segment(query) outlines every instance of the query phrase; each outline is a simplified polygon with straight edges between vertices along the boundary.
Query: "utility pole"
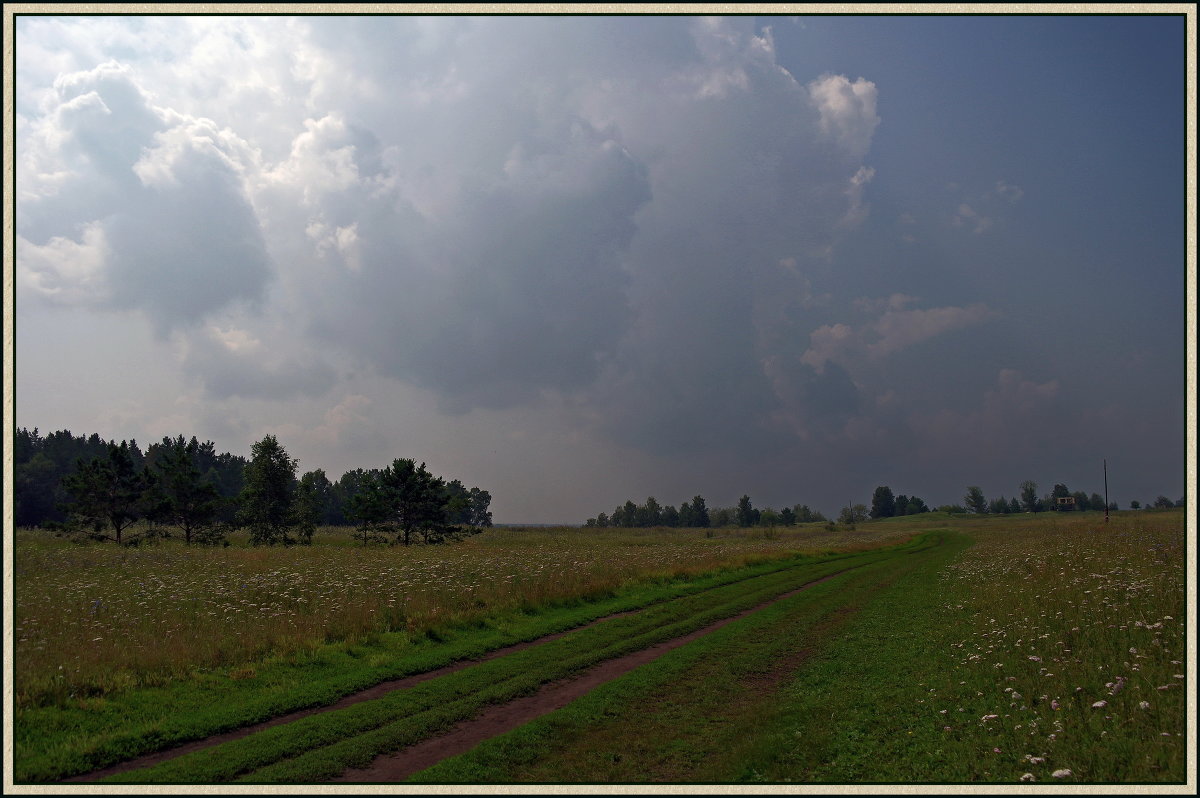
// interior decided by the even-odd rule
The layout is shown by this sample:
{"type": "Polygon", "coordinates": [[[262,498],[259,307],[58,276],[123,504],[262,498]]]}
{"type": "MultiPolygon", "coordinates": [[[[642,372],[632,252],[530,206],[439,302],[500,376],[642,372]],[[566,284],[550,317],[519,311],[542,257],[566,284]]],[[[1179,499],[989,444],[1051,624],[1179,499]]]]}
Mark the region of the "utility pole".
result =
{"type": "Polygon", "coordinates": [[[1109,519],[1109,510],[1108,491],[1107,480],[1106,457],[1103,461],[1104,475],[1105,503],[1105,522],[1108,523],[1109,519]]]}

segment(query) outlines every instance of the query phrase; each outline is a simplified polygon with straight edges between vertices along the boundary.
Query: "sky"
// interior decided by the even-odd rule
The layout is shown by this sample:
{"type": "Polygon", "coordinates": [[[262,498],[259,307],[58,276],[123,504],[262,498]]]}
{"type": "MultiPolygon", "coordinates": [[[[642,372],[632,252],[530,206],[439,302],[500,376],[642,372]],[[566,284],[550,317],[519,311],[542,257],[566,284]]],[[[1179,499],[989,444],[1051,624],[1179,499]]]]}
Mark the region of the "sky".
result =
{"type": "Polygon", "coordinates": [[[519,16],[55,16],[18,16],[15,27],[15,425],[149,443],[182,433],[246,456],[252,443],[272,433],[306,471],[322,468],[330,478],[411,456],[438,474],[489,490],[497,523],[578,523],[632,499],[731,505],[746,493],[758,508],[806,504],[829,515],[885,485],[933,504],[960,503],[968,485],[1011,498],[1024,480],[1102,493],[1121,504],[1183,497],[1186,473],[1186,33],[1184,16],[519,16]]]}

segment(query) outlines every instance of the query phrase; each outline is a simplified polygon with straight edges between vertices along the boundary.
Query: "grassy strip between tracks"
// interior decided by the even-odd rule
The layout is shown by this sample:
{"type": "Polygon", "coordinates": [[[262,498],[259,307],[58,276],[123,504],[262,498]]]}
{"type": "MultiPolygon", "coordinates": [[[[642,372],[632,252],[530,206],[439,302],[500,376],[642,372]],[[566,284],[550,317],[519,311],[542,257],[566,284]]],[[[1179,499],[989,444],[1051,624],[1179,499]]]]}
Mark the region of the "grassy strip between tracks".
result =
{"type": "Polygon", "coordinates": [[[368,642],[326,645],[314,653],[255,663],[253,668],[195,674],[192,680],[157,688],[140,689],[76,705],[35,708],[18,712],[14,719],[15,783],[36,783],[54,781],[301,710],[330,704],[341,698],[389,680],[427,672],[460,661],[476,658],[500,648],[566,631],[611,614],[638,609],[815,562],[833,562],[862,554],[845,553],[772,559],[741,568],[716,571],[699,578],[638,583],[603,599],[552,605],[536,613],[510,613],[471,626],[441,629],[415,640],[402,633],[383,634],[368,642]]]}
{"type": "Polygon", "coordinates": [[[911,575],[940,567],[967,543],[956,535],[939,548],[922,550],[918,556],[881,559],[786,599],[712,633],[595,690],[564,708],[414,775],[409,781],[424,783],[663,783],[731,781],[730,773],[739,773],[747,745],[757,741],[780,686],[855,620],[862,608],[892,601],[894,584],[910,582],[911,575]]]}
{"type": "Polygon", "coordinates": [[[264,783],[305,783],[331,778],[349,767],[365,767],[376,755],[397,749],[430,736],[474,714],[487,704],[499,703],[536,691],[542,684],[559,679],[603,661],[679,636],[748,608],[805,583],[843,570],[932,545],[929,540],[919,539],[903,546],[800,563],[653,605],[639,613],[573,632],[567,636],[422,683],[379,699],[311,716],[152,767],[114,775],[105,781],[132,783],[217,783],[236,779],[264,783]]]}

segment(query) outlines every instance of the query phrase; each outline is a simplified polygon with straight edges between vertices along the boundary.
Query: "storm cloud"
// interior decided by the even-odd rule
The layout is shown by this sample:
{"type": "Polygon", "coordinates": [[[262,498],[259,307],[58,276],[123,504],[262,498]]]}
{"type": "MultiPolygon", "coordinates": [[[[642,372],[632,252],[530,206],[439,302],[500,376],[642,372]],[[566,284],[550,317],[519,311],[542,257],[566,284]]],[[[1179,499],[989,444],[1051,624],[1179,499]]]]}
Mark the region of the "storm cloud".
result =
{"type": "MultiPolygon", "coordinates": [[[[847,60],[791,22],[740,17],[163,17],[21,18],[17,31],[16,279],[21,311],[49,330],[48,314],[76,313],[72,332],[97,315],[144,323],[200,423],[252,437],[269,427],[350,468],[411,440],[400,426],[441,431],[447,454],[479,469],[478,483],[508,478],[504,453],[562,466],[544,451],[593,448],[593,469],[629,461],[627,478],[649,491],[719,489],[778,503],[804,500],[794,486],[841,498],[898,470],[943,484],[963,471],[945,465],[993,450],[995,479],[1036,457],[1041,445],[1079,439],[1084,417],[1131,428],[1125,398],[1077,414],[1093,375],[1066,349],[1095,318],[1070,300],[1093,272],[1036,213],[1082,235],[1069,214],[1097,213],[1087,202],[1069,203],[1038,182],[1054,168],[1022,169],[1022,158],[957,148],[981,147],[942,67],[902,79],[869,59],[847,60]],[[1022,320],[1061,313],[1061,327],[1040,339],[1022,330],[1022,320]],[[1017,244],[1037,230],[1039,250],[1017,244]],[[1065,351],[1045,354],[1049,337],[1065,351]]],[[[1154,307],[1152,331],[1119,343],[1132,371],[1153,382],[1177,318],[1154,307]]],[[[563,515],[606,510],[605,487],[563,498],[563,515]]],[[[1172,436],[1155,428],[1142,437],[1162,444],[1172,436]]]]}

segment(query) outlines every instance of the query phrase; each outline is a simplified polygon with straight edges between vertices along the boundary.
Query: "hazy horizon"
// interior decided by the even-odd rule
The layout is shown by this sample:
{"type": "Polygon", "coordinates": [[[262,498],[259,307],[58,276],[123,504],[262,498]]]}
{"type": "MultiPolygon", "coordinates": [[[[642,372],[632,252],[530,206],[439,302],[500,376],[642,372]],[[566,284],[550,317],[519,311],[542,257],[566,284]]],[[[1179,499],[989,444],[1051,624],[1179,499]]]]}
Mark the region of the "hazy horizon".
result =
{"type": "Polygon", "coordinates": [[[749,494],[757,507],[805,504],[828,515],[886,485],[935,505],[960,502],[968,485],[1011,498],[1024,480],[1102,494],[1104,459],[1113,502],[1183,496],[1186,472],[1186,17],[1176,16],[416,17],[20,16],[15,21],[15,426],[150,442],[184,433],[239,455],[270,433],[308,470],[340,474],[411,456],[435,473],[489,490],[496,523],[574,523],[651,495],[673,506],[700,493],[715,507],[749,494]]]}

